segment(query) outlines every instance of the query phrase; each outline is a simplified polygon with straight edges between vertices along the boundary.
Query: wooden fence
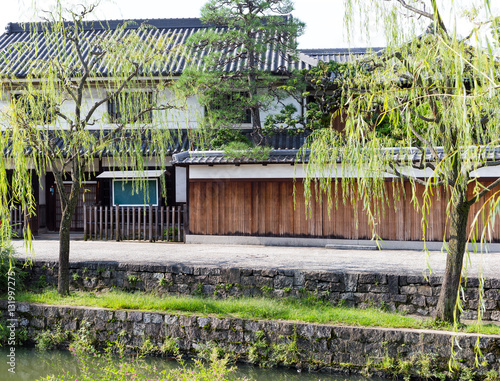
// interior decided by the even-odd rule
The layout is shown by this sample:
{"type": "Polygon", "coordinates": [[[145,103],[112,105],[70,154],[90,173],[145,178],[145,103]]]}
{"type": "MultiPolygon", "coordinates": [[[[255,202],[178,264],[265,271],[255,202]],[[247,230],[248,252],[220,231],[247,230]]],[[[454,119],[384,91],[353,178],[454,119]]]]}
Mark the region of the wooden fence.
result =
{"type": "Polygon", "coordinates": [[[144,206],[138,207],[122,206],[106,207],[88,206],[84,205],[83,210],[84,240],[131,240],[148,241],[152,242],[157,241],[166,241],[181,242],[185,240],[185,230],[187,226],[187,205],[166,207],[160,206],[144,206]]]}
{"type": "Polygon", "coordinates": [[[25,222],[25,214],[21,206],[16,206],[18,207],[12,207],[10,210],[10,222],[11,230],[14,236],[21,237],[23,236],[23,229],[25,222]]]}
{"type": "MultiPolygon", "coordinates": [[[[349,202],[343,203],[341,186],[337,185],[337,194],[332,183],[332,192],[337,195],[332,208],[329,207],[326,196],[322,194],[317,197],[313,187],[310,203],[306,209],[303,184],[299,182],[294,183],[290,180],[267,179],[258,181],[254,180],[205,180],[189,181],[189,234],[209,235],[270,236],[351,239],[371,239],[373,234],[367,214],[363,210],[362,200],[357,200],[356,208],[349,202]]],[[[393,197],[393,182],[385,182],[387,201],[384,213],[377,216],[376,232],[383,240],[420,241],[423,236],[421,213],[415,209],[411,201],[412,190],[409,183],[404,184],[406,197],[393,197]]],[[[425,240],[430,241],[442,241],[444,237],[449,238],[447,205],[448,195],[443,191],[435,190],[427,219],[428,225],[425,231],[425,240]]],[[[496,218],[488,238],[493,242],[500,242],[500,218],[496,218]]],[[[493,192],[477,202],[471,209],[468,223],[470,227],[475,215],[480,212],[482,206],[493,192]]],[[[416,185],[416,197],[421,206],[423,201],[423,186],[416,185]]],[[[485,187],[494,180],[482,180],[485,187]]],[[[482,223],[477,223],[478,232],[482,231],[482,223]]],[[[495,191],[500,191],[498,186],[495,191]]]]}

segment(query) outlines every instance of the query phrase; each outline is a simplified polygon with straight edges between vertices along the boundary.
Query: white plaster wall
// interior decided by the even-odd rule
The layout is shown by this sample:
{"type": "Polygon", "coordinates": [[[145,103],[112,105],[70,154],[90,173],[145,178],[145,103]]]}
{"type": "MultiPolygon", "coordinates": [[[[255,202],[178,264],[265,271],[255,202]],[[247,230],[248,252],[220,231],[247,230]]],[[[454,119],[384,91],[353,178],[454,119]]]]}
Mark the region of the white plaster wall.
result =
{"type": "Polygon", "coordinates": [[[46,205],[46,179],[44,175],[43,175],[39,177],[39,204],[42,205],[46,205]]]}
{"type": "Polygon", "coordinates": [[[263,127],[265,122],[265,121],[268,116],[272,114],[278,113],[283,107],[283,105],[293,104],[296,108],[297,110],[297,114],[295,115],[300,116],[302,113],[302,106],[296,99],[292,97],[288,97],[283,100],[282,103],[276,102],[272,103],[268,110],[261,111],[261,122],[263,127]]]}
{"type": "MultiPolygon", "coordinates": [[[[186,100],[179,100],[169,90],[165,90],[158,95],[160,102],[175,107],[175,109],[164,111],[157,111],[153,112],[153,125],[160,127],[166,127],[172,129],[181,129],[194,128],[198,127],[200,118],[203,118],[204,109],[199,103],[197,96],[190,97],[186,100]]],[[[112,129],[116,125],[108,123],[107,115],[108,105],[106,101],[96,109],[91,120],[91,124],[87,129],[112,129]]],[[[82,115],[89,111],[94,104],[104,98],[109,90],[108,86],[101,88],[97,88],[87,89],[84,93],[84,100],[82,110],[82,115]]],[[[0,96],[0,118],[2,123],[6,125],[5,112],[10,103],[10,97],[17,92],[5,93],[0,96]]],[[[69,97],[61,104],[61,112],[73,119],[75,113],[75,103],[69,97]]],[[[68,128],[68,124],[63,118],[58,118],[55,122],[45,127],[50,129],[59,128],[68,128]]],[[[148,88],[136,91],[147,91],[148,88]]]]}
{"type": "MultiPolygon", "coordinates": [[[[293,178],[302,179],[306,177],[306,170],[305,165],[275,164],[261,165],[263,164],[243,164],[238,166],[227,164],[229,165],[216,165],[212,166],[206,165],[191,165],[189,171],[189,179],[255,179],[259,178],[268,179],[291,179],[293,178]]],[[[478,177],[500,177],[500,166],[483,168],[472,173],[478,177]]],[[[416,177],[425,178],[433,176],[433,171],[429,169],[422,170],[411,169],[409,168],[400,172],[416,177]]],[[[338,178],[343,176],[341,165],[337,165],[336,168],[332,166],[328,173],[331,177],[338,178]]],[[[348,168],[345,173],[345,177],[350,178],[356,178],[359,172],[354,168],[350,170],[348,168]]],[[[390,174],[386,174],[384,178],[395,178],[390,174]]]]}
{"type": "MultiPolygon", "coordinates": [[[[185,100],[178,99],[170,90],[167,89],[158,94],[158,101],[162,104],[174,105],[174,109],[153,112],[153,124],[157,126],[161,126],[173,129],[178,129],[197,128],[204,115],[204,107],[200,105],[198,96],[192,96],[185,100]]],[[[95,88],[88,89],[84,92],[83,115],[91,109],[95,103],[106,97],[107,93],[113,89],[105,82],[100,88],[97,83],[95,88]]],[[[107,101],[96,109],[91,120],[91,125],[88,126],[89,129],[111,129],[116,125],[107,123],[107,101]]],[[[75,110],[75,104],[69,96],[61,105],[61,112],[73,118],[75,110]]],[[[261,111],[261,121],[263,125],[268,115],[279,112],[283,105],[277,102],[271,105],[269,109],[261,111]]],[[[7,92],[0,96],[0,114],[5,111],[9,104],[11,95],[20,93],[15,91],[11,93],[7,92]]],[[[68,128],[68,123],[59,117],[56,121],[45,127],[50,129],[59,128],[68,128]]],[[[302,111],[300,102],[297,102],[294,98],[290,97],[283,101],[283,104],[294,104],[297,109],[297,114],[300,115],[302,111]]],[[[243,128],[250,128],[252,124],[243,124],[236,127],[243,128]]],[[[147,88],[134,90],[135,91],[147,91],[147,88]]],[[[1,117],[4,124],[6,119],[1,117]]]]}
{"type": "Polygon", "coordinates": [[[176,202],[180,203],[181,202],[187,202],[187,171],[185,167],[176,167],[175,172],[175,190],[176,194],[175,198],[176,202]]]}

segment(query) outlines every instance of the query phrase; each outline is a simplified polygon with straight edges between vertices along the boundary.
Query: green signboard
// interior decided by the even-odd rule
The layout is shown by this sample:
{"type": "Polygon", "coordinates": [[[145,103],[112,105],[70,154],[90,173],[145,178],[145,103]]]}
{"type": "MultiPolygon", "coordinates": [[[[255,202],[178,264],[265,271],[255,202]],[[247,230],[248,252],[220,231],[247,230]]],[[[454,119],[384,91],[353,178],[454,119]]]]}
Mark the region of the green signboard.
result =
{"type": "Polygon", "coordinates": [[[145,186],[138,190],[138,183],[134,184],[133,180],[113,180],[113,204],[116,205],[158,205],[158,192],[157,180],[147,180],[145,186]]]}

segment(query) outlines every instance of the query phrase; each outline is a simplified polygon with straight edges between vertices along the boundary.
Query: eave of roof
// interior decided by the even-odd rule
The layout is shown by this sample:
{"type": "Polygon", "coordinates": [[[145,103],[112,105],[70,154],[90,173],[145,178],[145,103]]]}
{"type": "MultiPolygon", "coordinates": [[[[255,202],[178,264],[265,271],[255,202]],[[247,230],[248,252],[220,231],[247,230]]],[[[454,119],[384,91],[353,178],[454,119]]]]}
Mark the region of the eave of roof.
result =
{"type": "Polygon", "coordinates": [[[318,62],[321,61],[327,63],[333,61],[340,63],[352,62],[353,61],[358,60],[369,54],[380,54],[384,48],[380,47],[360,47],[358,48],[327,48],[305,49],[300,49],[300,52],[305,55],[310,57],[318,62]]]}
{"type": "MultiPolygon", "coordinates": [[[[24,78],[30,75],[42,77],[45,68],[44,63],[51,59],[51,50],[53,42],[46,39],[42,30],[50,24],[44,23],[10,23],[7,28],[7,32],[0,36],[0,75],[16,78],[24,78]],[[28,43],[36,43],[36,47],[20,51],[13,48],[28,43]],[[4,64],[9,61],[9,65],[4,64]]],[[[171,38],[173,45],[182,45],[193,34],[201,30],[212,27],[221,32],[228,28],[223,26],[214,27],[211,25],[202,23],[200,19],[194,18],[186,18],[182,19],[144,19],[124,20],[90,21],[83,23],[82,38],[90,46],[106,33],[115,31],[120,26],[125,24],[127,31],[137,30],[144,22],[152,28],[139,30],[140,36],[152,40],[164,41],[171,38]]],[[[309,69],[315,61],[314,59],[303,55],[304,60],[299,59],[293,62],[284,58],[288,55],[275,51],[270,45],[266,52],[261,55],[260,69],[278,75],[297,69],[309,69]]],[[[167,49],[161,59],[143,75],[154,76],[165,76],[180,75],[187,66],[186,58],[167,49]]],[[[225,71],[232,72],[245,67],[246,59],[242,58],[236,62],[226,66],[225,71]]],[[[96,72],[99,77],[107,77],[111,75],[108,68],[111,64],[97,68],[96,72]]],[[[200,68],[207,52],[201,51],[195,56],[194,60],[200,68]]],[[[76,55],[72,49],[68,48],[67,55],[68,59],[75,59],[76,55]]],[[[84,49],[86,55],[91,49],[84,49]]],[[[65,25],[72,25],[66,21],[65,25]]]]}
{"type": "Polygon", "coordinates": [[[217,165],[230,164],[234,165],[245,164],[291,164],[307,162],[309,151],[306,152],[306,158],[299,154],[302,150],[292,149],[284,149],[282,150],[274,150],[270,152],[268,157],[264,159],[257,159],[246,156],[244,152],[242,152],[242,156],[237,158],[228,157],[223,151],[188,151],[173,155],[172,163],[179,166],[198,165],[217,165]]]}
{"type": "MultiPolygon", "coordinates": [[[[179,166],[198,165],[243,164],[300,164],[309,162],[310,150],[298,149],[274,149],[269,153],[269,157],[265,159],[254,159],[250,157],[245,157],[243,152],[241,158],[233,158],[229,157],[222,151],[188,151],[174,154],[172,163],[179,166]]],[[[418,162],[422,160],[422,153],[420,149],[416,148],[385,148],[381,151],[392,157],[393,162],[403,163],[418,162]]],[[[500,146],[481,154],[486,161],[500,161],[500,146]]],[[[443,147],[436,147],[435,151],[440,161],[446,157],[443,147]]],[[[430,162],[434,161],[432,152],[427,148],[425,155],[425,161],[430,162]]],[[[337,158],[335,162],[340,163],[342,158],[337,158]]]]}

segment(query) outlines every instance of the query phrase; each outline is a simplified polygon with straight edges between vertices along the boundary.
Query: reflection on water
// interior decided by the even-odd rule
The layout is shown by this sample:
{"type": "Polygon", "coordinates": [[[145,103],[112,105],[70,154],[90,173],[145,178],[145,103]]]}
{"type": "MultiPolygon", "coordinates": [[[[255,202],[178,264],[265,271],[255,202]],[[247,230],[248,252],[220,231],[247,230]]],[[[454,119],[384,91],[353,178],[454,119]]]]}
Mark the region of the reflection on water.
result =
{"type": "MultiPolygon", "coordinates": [[[[19,348],[16,349],[16,374],[11,374],[8,370],[7,359],[8,351],[4,348],[0,348],[0,381],[38,380],[36,379],[54,374],[63,374],[67,372],[76,376],[79,374],[79,368],[76,359],[71,355],[69,351],[58,350],[46,351],[38,351],[33,349],[19,348]]],[[[361,377],[318,373],[298,372],[294,370],[284,369],[266,369],[244,365],[238,367],[236,375],[240,377],[245,377],[251,381],[345,381],[361,381],[366,379],[361,377]]],[[[148,358],[146,361],[160,370],[167,370],[176,368],[179,366],[177,362],[158,358],[148,358]]],[[[376,381],[373,377],[370,381],[376,381]]]]}

